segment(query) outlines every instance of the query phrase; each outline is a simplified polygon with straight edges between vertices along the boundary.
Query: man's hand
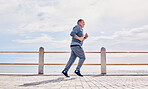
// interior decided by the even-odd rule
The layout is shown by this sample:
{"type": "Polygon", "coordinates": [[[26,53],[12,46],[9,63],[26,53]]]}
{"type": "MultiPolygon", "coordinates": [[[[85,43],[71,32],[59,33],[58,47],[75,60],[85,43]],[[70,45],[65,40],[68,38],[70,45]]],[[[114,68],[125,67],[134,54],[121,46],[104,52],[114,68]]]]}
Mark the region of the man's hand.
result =
{"type": "Polygon", "coordinates": [[[77,39],[81,41],[83,40],[83,37],[77,37],[79,36],[75,37],[77,39]]]}
{"type": "Polygon", "coordinates": [[[88,36],[88,35],[86,32],[85,36],[85,40],[88,36]]]}

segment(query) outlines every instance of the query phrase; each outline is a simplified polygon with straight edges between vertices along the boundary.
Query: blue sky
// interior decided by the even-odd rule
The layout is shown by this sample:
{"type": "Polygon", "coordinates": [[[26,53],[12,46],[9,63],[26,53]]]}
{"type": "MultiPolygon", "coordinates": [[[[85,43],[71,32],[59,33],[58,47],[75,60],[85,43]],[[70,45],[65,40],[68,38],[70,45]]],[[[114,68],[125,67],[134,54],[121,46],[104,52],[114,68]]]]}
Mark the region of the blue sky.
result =
{"type": "Polygon", "coordinates": [[[0,3],[0,51],[37,51],[39,47],[43,46],[45,49],[45,51],[70,51],[69,47],[71,40],[70,33],[72,29],[76,24],[77,20],[81,18],[84,19],[86,24],[84,29],[84,33],[88,33],[89,36],[87,40],[86,39],[83,46],[86,51],[100,51],[100,48],[104,46],[109,51],[148,51],[148,9],[147,0],[1,0],[0,3]]]}

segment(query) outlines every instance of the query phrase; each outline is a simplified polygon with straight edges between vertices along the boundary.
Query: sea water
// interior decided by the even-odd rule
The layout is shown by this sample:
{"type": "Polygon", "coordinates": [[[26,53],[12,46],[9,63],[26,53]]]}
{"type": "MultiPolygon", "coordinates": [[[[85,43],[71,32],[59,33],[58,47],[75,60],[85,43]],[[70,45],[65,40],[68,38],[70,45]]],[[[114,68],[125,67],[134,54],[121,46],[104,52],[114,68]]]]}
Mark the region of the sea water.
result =
{"type": "MultiPolygon", "coordinates": [[[[107,54],[106,60],[107,64],[128,64],[140,64],[146,63],[148,64],[148,55],[146,54],[139,54],[135,53],[137,54],[107,54]]],[[[38,55],[36,54],[1,54],[0,57],[0,62],[3,63],[38,63],[38,55]]],[[[148,73],[148,65],[111,65],[107,65],[107,73],[129,73],[137,73],[135,74],[144,73],[148,73]]],[[[38,72],[38,66],[36,65],[0,65],[0,73],[33,73],[37,74],[38,72]]],[[[65,64],[67,63],[70,56],[70,54],[63,54],[65,53],[59,54],[52,53],[50,54],[45,54],[45,58],[44,62],[47,63],[60,63],[65,64]]],[[[101,74],[100,65],[83,65],[81,68],[81,72],[85,74],[101,74]]],[[[65,65],[46,65],[45,64],[44,69],[45,74],[60,74],[63,69],[64,69],[65,65]]],[[[86,53],[86,59],[84,63],[85,64],[100,64],[100,54],[90,54],[86,53]]],[[[70,69],[69,68],[69,73],[72,74],[73,74],[74,70],[76,69],[76,65],[72,65],[70,69]]],[[[79,60],[77,57],[74,63],[75,64],[77,64],[79,60]]]]}
{"type": "MultiPolygon", "coordinates": [[[[148,73],[148,66],[146,65],[107,65],[107,73],[110,74],[144,74],[148,73]]],[[[36,65],[24,65],[26,66],[22,65],[1,65],[0,68],[0,73],[30,73],[37,74],[38,72],[38,66],[36,65]]],[[[100,66],[101,65],[83,65],[81,68],[81,72],[84,74],[99,74],[101,73],[100,66]]],[[[65,65],[46,65],[45,64],[44,69],[45,74],[61,74],[61,71],[64,69],[65,65]]],[[[68,73],[73,74],[74,71],[76,67],[76,65],[72,65],[68,72],[68,73]]]]}

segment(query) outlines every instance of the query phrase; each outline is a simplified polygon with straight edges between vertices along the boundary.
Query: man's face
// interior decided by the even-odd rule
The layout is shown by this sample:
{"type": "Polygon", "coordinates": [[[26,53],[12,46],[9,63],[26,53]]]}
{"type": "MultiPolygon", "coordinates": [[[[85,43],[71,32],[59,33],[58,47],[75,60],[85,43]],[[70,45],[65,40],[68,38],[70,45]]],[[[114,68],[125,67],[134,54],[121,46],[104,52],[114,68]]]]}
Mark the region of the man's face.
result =
{"type": "Polygon", "coordinates": [[[85,23],[86,22],[82,21],[78,23],[80,24],[79,25],[83,28],[85,24],[85,23]]]}

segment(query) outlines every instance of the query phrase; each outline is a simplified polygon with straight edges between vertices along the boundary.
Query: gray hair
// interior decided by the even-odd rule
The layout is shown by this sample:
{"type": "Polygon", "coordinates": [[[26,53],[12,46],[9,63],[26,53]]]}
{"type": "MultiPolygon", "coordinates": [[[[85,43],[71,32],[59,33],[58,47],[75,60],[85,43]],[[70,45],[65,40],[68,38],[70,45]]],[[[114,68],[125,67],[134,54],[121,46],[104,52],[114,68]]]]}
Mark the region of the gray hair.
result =
{"type": "Polygon", "coordinates": [[[85,21],[83,19],[79,19],[77,22],[77,24],[82,21],[85,21]]]}

